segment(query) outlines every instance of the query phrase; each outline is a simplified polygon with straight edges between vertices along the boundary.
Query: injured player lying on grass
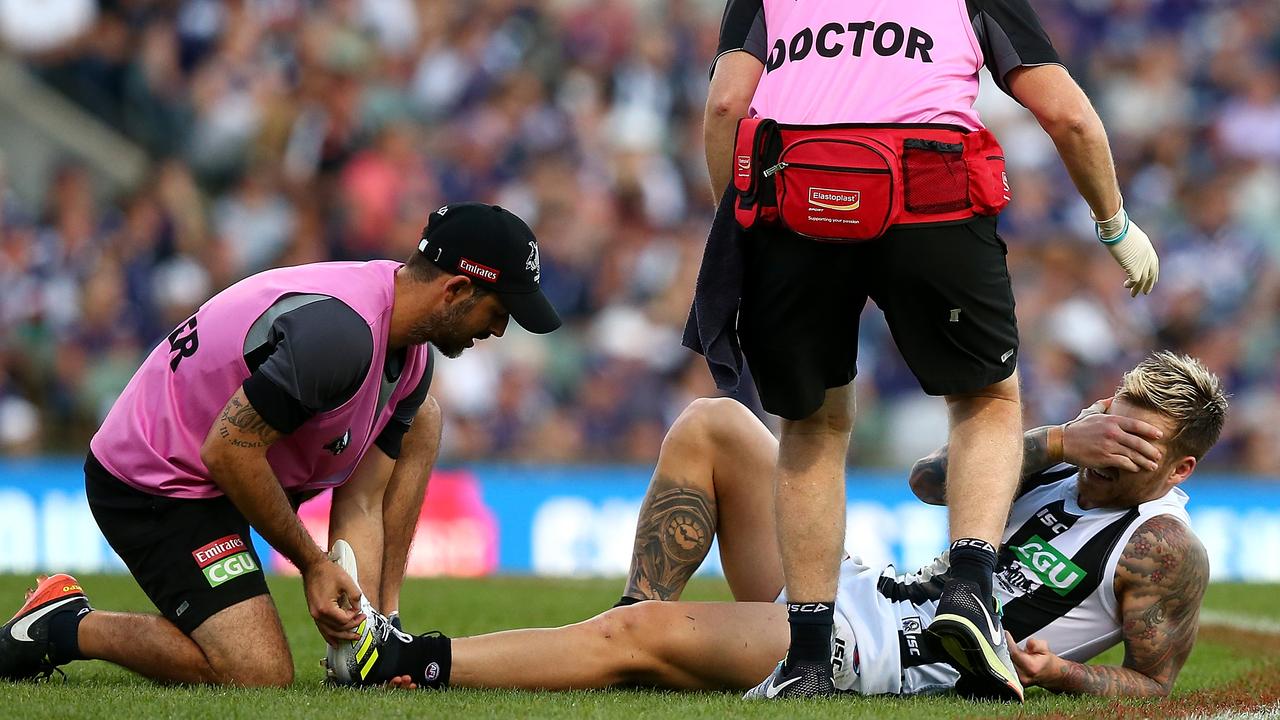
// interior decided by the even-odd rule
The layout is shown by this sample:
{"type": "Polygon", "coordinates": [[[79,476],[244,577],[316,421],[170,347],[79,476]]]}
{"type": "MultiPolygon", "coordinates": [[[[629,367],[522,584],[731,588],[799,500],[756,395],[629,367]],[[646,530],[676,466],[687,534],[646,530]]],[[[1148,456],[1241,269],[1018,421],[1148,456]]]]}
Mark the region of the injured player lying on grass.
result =
{"type": "MultiPolygon", "coordinates": [[[[1012,657],[1000,658],[1012,678],[993,678],[1021,697],[1023,684],[1065,692],[1133,696],[1166,696],[1193,645],[1209,570],[1206,553],[1188,526],[1185,493],[1179,488],[1220,434],[1227,406],[1217,378],[1194,359],[1159,352],[1128,372],[1114,396],[1093,406],[1064,426],[1042,427],[1026,432],[1023,482],[1004,533],[995,580],[1012,657]],[[1082,664],[1119,641],[1126,649],[1122,667],[1082,664]]],[[[343,650],[337,674],[361,683],[411,688],[444,687],[567,689],[635,685],[682,689],[746,689],[758,683],[786,650],[789,636],[782,574],[773,521],[771,475],[777,442],[756,418],[732,400],[699,400],[683,413],[666,437],[639,519],[630,576],[620,605],[586,621],[560,628],[515,630],[473,637],[412,636],[393,630],[374,612],[364,639],[343,650]],[[677,602],[682,590],[710,548],[713,535],[718,535],[724,572],[736,603],[677,602]]],[[[843,562],[836,605],[833,647],[836,688],[868,694],[946,692],[989,696],[955,684],[959,676],[925,634],[947,575],[946,555],[913,574],[868,567],[852,556],[843,562]]],[[[917,497],[930,504],[944,503],[947,450],[917,462],[909,481],[917,497]]],[[[747,696],[771,691],[762,684],[747,696]]]]}

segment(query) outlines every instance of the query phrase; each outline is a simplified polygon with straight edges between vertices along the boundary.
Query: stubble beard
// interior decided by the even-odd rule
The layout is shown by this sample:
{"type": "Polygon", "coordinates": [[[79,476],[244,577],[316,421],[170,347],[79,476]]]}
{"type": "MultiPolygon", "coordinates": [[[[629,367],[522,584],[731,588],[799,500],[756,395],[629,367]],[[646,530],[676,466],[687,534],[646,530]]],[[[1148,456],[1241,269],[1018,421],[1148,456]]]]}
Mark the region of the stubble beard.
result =
{"type": "Polygon", "coordinates": [[[474,338],[472,334],[466,333],[460,326],[467,313],[475,306],[479,299],[473,295],[451,306],[442,309],[420,321],[412,327],[409,333],[409,343],[419,345],[430,342],[443,355],[448,358],[458,358],[474,338]]]}

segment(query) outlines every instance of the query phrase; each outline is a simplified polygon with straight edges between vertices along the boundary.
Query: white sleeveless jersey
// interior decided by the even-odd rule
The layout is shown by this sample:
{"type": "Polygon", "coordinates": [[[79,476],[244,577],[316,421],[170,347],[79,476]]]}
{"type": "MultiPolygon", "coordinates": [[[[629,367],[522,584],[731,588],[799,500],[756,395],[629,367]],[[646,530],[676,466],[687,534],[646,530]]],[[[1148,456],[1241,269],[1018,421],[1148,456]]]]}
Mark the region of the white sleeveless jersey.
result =
{"type": "MultiPolygon", "coordinates": [[[[1131,535],[1149,518],[1169,514],[1190,526],[1185,506],[1189,497],[1177,487],[1162,497],[1131,508],[1082,509],[1077,503],[1077,468],[1063,464],[1027,479],[1030,486],[1013,504],[998,559],[995,590],[1003,606],[1003,625],[1021,645],[1031,635],[1047,642],[1053,652],[1071,661],[1085,662],[1121,640],[1121,620],[1113,580],[1119,559],[1131,535]]],[[[871,583],[873,570],[852,560],[843,567],[836,611],[847,623],[850,636],[842,642],[856,648],[856,660],[844,684],[863,693],[915,693],[943,691],[953,687],[958,673],[929,654],[921,635],[932,619],[948,573],[946,553],[929,566],[909,575],[896,575],[891,565],[871,583]],[[898,636],[895,644],[887,631],[898,636]]]]}

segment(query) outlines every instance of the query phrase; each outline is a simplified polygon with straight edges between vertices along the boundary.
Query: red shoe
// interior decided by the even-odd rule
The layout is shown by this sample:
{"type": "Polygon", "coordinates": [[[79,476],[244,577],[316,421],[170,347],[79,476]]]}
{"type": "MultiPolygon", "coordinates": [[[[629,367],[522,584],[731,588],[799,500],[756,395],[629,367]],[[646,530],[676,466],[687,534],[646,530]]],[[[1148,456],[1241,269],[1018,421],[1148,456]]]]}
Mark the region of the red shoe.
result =
{"type": "Polygon", "coordinates": [[[77,580],[68,574],[56,574],[51,576],[39,576],[36,588],[27,592],[25,605],[0,629],[0,679],[17,680],[48,677],[56,670],[57,664],[51,658],[52,645],[49,638],[49,626],[52,618],[66,612],[82,614],[93,610],[77,580]]]}

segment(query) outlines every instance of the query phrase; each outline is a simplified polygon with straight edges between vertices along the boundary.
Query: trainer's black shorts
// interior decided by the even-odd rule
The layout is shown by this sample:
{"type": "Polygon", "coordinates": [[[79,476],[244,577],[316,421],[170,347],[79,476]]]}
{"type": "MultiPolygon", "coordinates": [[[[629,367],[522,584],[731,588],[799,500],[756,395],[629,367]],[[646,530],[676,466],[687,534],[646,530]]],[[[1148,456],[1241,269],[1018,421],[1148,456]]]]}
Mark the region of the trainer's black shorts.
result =
{"type": "Polygon", "coordinates": [[[743,350],[765,409],[790,420],[805,419],[821,406],[826,389],[845,386],[855,378],[859,317],[869,296],[882,311],[899,350],[925,392],[933,396],[973,392],[1009,377],[1015,371],[1018,339],[1013,296],[1006,261],[1007,247],[997,233],[995,217],[980,217],[958,224],[898,228],[875,240],[855,243],[823,243],[772,228],[739,232],[746,260],[738,329],[743,350]]]}
{"type": "Polygon", "coordinates": [[[163,497],[139,491],[111,475],[90,452],[85,462],[86,490],[90,508],[104,536],[162,615],[188,635],[217,612],[247,599],[269,593],[261,562],[251,542],[249,522],[226,497],[196,500],[163,497]]]}

